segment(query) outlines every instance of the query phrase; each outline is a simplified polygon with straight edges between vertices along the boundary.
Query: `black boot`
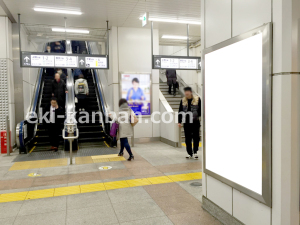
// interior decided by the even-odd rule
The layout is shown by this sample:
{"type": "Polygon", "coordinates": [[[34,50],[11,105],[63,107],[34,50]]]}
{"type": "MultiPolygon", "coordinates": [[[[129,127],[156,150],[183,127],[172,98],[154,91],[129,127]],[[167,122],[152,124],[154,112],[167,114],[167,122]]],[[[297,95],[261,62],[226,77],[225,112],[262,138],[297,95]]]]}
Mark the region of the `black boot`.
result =
{"type": "Polygon", "coordinates": [[[132,154],[127,160],[129,161],[134,160],[134,156],[132,154]]]}
{"type": "Polygon", "coordinates": [[[119,156],[123,156],[124,153],[121,153],[121,152],[117,155],[119,156]]]}

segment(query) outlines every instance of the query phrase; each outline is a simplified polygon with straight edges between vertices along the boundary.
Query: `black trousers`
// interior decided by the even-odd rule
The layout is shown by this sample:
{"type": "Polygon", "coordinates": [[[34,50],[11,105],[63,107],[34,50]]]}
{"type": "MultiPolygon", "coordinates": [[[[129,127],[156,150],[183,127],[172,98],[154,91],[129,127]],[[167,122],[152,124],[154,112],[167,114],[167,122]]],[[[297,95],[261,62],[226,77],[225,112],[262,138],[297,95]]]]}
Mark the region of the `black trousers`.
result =
{"type": "Polygon", "coordinates": [[[184,126],[185,140],[187,153],[192,156],[194,154],[196,154],[199,148],[200,136],[199,130],[200,128],[200,123],[199,121],[195,121],[191,124],[188,123],[184,124],[184,126]],[[193,149],[192,146],[192,140],[193,142],[193,149]]]}
{"type": "Polygon", "coordinates": [[[171,93],[171,89],[173,85],[173,94],[176,93],[176,84],[173,84],[169,85],[169,93],[171,93]]]}
{"type": "Polygon", "coordinates": [[[79,94],[76,96],[78,100],[77,106],[79,108],[77,109],[86,108],[87,102],[86,95],[84,94],[79,94]]]}
{"type": "Polygon", "coordinates": [[[50,141],[50,145],[53,147],[57,147],[58,149],[59,143],[59,135],[62,133],[60,124],[58,123],[49,123],[48,125],[48,129],[50,141]]]}

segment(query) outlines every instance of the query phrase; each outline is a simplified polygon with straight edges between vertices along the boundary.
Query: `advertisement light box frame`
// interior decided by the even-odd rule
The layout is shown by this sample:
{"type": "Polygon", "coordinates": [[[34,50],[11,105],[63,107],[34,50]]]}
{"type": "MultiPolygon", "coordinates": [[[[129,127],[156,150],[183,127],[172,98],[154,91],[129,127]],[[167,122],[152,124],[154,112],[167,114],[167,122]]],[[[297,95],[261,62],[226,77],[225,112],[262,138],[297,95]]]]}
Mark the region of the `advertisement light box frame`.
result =
{"type": "Polygon", "coordinates": [[[202,58],[203,86],[203,144],[204,172],[218,180],[249,196],[270,207],[272,203],[271,157],[272,147],[271,125],[272,119],[272,83],[271,79],[272,69],[272,27],[270,22],[262,26],[203,50],[202,58]]]}
{"type": "Polygon", "coordinates": [[[122,96],[122,91],[123,87],[122,80],[122,75],[146,75],[150,77],[150,85],[149,83],[150,91],[150,115],[140,115],[141,118],[151,118],[151,117],[153,110],[152,92],[152,73],[150,72],[121,72],[120,70],[119,75],[119,81],[120,79],[119,88],[119,97],[121,100],[122,96]]]}

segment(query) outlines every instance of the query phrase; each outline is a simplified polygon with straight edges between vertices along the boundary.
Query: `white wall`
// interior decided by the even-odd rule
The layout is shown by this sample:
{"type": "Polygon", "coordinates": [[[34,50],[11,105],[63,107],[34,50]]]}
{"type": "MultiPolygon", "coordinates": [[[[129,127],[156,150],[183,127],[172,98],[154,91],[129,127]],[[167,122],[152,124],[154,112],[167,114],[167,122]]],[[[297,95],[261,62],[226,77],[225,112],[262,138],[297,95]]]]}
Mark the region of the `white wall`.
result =
{"type": "MultiPolygon", "coordinates": [[[[24,102],[24,119],[29,111],[33,95],[34,89],[36,82],[38,74],[39,69],[37,68],[22,68],[23,76],[23,96],[27,96],[23,98],[24,102]]],[[[26,51],[37,52],[41,51],[41,49],[38,49],[38,45],[28,39],[28,36],[25,30],[24,26],[21,26],[21,37],[22,51],[26,51]]],[[[16,121],[19,122],[21,121],[16,121]]]]}
{"type": "MultiPolygon", "coordinates": [[[[202,82],[201,73],[200,71],[178,70],[177,71],[178,77],[179,75],[187,85],[192,87],[193,89],[194,90],[200,94],[201,94],[201,90],[202,82]]],[[[159,48],[159,55],[166,55],[183,56],[187,56],[187,46],[174,46],[160,45],[159,48]]],[[[192,45],[189,52],[190,56],[194,56],[201,57],[201,48],[200,43],[196,43],[195,46],[192,45]]]]}
{"type": "Polygon", "coordinates": [[[296,0],[226,0],[222,1],[214,0],[203,0],[201,3],[201,31],[202,37],[201,41],[202,49],[212,46],[242,33],[269,22],[273,22],[273,100],[272,137],[273,141],[272,154],[272,208],[262,204],[225,184],[207,175],[203,175],[203,195],[205,196],[245,224],[262,225],[281,225],[285,224],[294,225],[299,224],[299,151],[300,129],[300,111],[299,42],[300,1],[296,0]]]}
{"type": "MultiPolygon", "coordinates": [[[[151,30],[144,28],[112,27],[110,31],[110,68],[108,75],[107,83],[108,87],[105,94],[106,99],[111,111],[118,111],[118,102],[120,98],[119,88],[120,82],[119,76],[121,72],[134,73],[152,73],[152,111],[159,111],[159,100],[158,96],[159,88],[159,70],[152,70],[151,55],[151,30]]],[[[152,123],[149,118],[143,118],[135,127],[135,138],[143,138],[160,137],[160,125],[152,123]]],[[[154,29],[154,42],[153,46],[154,54],[159,54],[159,44],[158,31],[154,29]]]]}

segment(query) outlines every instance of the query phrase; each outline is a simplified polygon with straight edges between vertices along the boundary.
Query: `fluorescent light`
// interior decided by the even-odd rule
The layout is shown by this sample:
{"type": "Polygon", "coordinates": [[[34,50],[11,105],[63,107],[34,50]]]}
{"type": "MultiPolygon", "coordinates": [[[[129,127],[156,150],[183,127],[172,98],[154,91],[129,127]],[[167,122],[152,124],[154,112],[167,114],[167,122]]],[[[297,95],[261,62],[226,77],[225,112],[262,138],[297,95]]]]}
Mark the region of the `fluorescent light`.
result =
{"type": "Polygon", "coordinates": [[[176,39],[187,40],[187,36],[182,36],[168,35],[163,35],[162,38],[165,39],[176,39]]]}
{"type": "MultiPolygon", "coordinates": [[[[200,25],[201,23],[202,22],[194,21],[190,21],[178,20],[166,19],[152,18],[147,19],[150,21],[161,22],[175,23],[188,24],[200,25]]],[[[142,17],[138,18],[141,20],[144,18],[142,17]]]]}
{"type": "Polygon", "coordinates": [[[61,32],[76,33],[80,33],[89,34],[89,31],[87,30],[82,30],[72,29],[58,28],[52,28],[52,31],[57,32],[61,32]]]}
{"type": "Polygon", "coordinates": [[[78,11],[62,10],[53,9],[45,8],[34,8],[34,11],[45,12],[55,13],[66,14],[81,15],[82,15],[82,12],[78,11]]]}

